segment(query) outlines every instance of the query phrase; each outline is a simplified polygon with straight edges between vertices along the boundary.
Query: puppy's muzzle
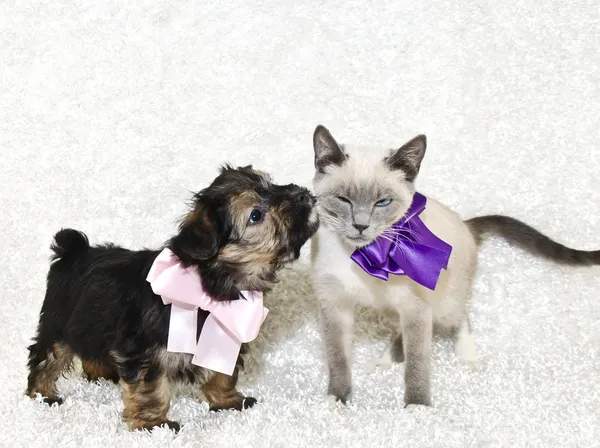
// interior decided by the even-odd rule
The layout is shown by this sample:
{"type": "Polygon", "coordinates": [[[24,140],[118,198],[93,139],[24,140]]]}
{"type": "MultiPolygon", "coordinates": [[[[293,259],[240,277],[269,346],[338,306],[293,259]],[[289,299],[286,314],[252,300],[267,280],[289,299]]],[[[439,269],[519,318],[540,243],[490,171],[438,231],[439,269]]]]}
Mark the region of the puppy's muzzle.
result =
{"type": "Polygon", "coordinates": [[[310,191],[304,188],[298,187],[299,191],[294,194],[294,197],[297,203],[301,206],[307,206],[312,208],[316,203],[316,199],[310,192],[310,191]]]}

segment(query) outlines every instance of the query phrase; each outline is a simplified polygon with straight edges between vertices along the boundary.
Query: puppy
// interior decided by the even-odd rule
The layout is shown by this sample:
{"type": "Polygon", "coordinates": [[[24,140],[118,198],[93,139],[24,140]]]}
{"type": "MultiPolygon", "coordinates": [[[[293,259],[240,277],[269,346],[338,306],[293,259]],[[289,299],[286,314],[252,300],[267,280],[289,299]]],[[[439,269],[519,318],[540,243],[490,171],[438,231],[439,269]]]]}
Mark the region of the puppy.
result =
{"type": "MultiPolygon", "coordinates": [[[[84,370],[91,381],[102,377],[121,382],[124,405],[123,417],[130,429],[146,429],[165,425],[178,431],[180,424],[166,419],[170,404],[169,380],[187,380],[200,385],[211,409],[246,409],[257,402],[254,398],[244,396],[236,390],[238,372],[243,364],[239,357],[232,375],[214,372],[191,363],[193,355],[166,351],[172,305],[165,305],[146,279],[150,269],[161,250],[129,250],[110,244],[92,247],[83,233],[70,229],[58,231],[51,249],[54,253],[47,279],[47,289],[34,342],[29,348],[29,374],[26,394],[34,398],[39,392],[46,403],[62,403],[54,386],[58,377],[71,366],[74,355],[81,358],[84,370]]],[[[268,291],[276,280],[276,272],[285,264],[298,259],[301,248],[318,228],[314,197],[306,189],[292,184],[283,186],[273,184],[269,176],[249,166],[235,169],[226,165],[211,185],[194,196],[192,208],[180,225],[178,233],[165,244],[185,267],[194,267],[200,276],[202,288],[213,300],[228,301],[239,300],[241,291],[268,291]]],[[[198,310],[198,322],[207,318],[208,312],[198,310]]]]}

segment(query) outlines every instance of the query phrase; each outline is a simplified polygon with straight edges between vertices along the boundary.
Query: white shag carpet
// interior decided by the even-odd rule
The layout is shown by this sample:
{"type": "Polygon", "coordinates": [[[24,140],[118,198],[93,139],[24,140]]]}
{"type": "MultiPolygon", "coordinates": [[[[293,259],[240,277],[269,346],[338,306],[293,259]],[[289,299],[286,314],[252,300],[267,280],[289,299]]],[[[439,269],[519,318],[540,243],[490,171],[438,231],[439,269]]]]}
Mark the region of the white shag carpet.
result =
{"type": "Polygon", "coordinates": [[[310,184],[312,177],[312,131],[321,122],[341,141],[389,143],[398,146],[418,133],[427,133],[429,147],[419,181],[420,190],[445,202],[465,216],[500,212],[523,219],[563,242],[584,249],[600,248],[600,12],[596,0],[553,1],[346,1],[342,2],[253,0],[220,2],[143,0],[102,2],[9,0],[0,2],[1,289],[0,328],[0,447],[43,447],[375,447],[587,447],[600,446],[600,268],[561,268],[512,249],[498,239],[484,245],[470,312],[482,365],[476,373],[456,361],[450,342],[436,339],[434,352],[433,409],[403,410],[403,366],[384,370],[367,367],[383,347],[390,328],[385,317],[361,311],[355,343],[354,400],[349,407],[324,405],[326,375],[308,270],[308,245],[299,264],[287,272],[267,303],[271,310],[240,387],[261,401],[251,411],[214,414],[186,387],[173,397],[170,417],[186,425],[177,436],[167,430],[130,433],[120,419],[121,405],[118,387],[105,383],[87,383],[75,372],[58,383],[66,404],[51,408],[25,397],[27,344],[34,331],[43,297],[51,236],[64,225],[84,230],[93,242],[113,241],[131,248],[160,245],[174,230],[191,192],[207,185],[223,160],[270,170],[278,181],[310,184]]]}

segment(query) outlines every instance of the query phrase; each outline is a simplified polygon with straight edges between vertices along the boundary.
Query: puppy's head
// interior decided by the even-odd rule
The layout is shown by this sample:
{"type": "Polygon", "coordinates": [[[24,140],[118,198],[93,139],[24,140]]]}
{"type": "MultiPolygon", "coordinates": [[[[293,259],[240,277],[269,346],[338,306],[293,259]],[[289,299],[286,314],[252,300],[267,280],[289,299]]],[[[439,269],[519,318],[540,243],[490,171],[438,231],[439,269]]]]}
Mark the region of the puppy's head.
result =
{"type": "Polygon", "coordinates": [[[169,246],[184,263],[198,266],[205,289],[216,299],[237,299],[240,290],[268,290],[276,278],[276,271],[286,263],[298,259],[301,248],[319,227],[315,204],[315,199],[307,189],[292,184],[283,186],[273,184],[268,174],[255,170],[250,166],[236,169],[226,165],[211,185],[194,196],[192,209],[180,225],[179,233],[170,241],[169,246]]]}

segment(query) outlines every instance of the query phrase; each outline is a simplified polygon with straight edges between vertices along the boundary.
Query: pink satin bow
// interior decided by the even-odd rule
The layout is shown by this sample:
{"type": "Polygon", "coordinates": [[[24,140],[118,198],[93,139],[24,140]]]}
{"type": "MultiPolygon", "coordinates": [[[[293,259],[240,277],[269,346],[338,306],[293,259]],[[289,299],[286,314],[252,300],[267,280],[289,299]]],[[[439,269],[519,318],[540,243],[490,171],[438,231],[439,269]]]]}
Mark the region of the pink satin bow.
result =
{"type": "Polygon", "coordinates": [[[161,296],[164,304],[172,304],[168,336],[167,351],[172,352],[193,354],[192,364],[229,375],[233,373],[242,343],[250,342],[256,338],[269,310],[263,306],[263,292],[249,291],[242,291],[242,298],[234,301],[216,301],[211,299],[202,288],[199,274],[194,267],[183,267],[178,258],[170,249],[165,248],[156,258],[148,274],[147,279],[154,293],[161,296]],[[210,312],[202,328],[198,341],[196,342],[198,308],[210,312]]]}

